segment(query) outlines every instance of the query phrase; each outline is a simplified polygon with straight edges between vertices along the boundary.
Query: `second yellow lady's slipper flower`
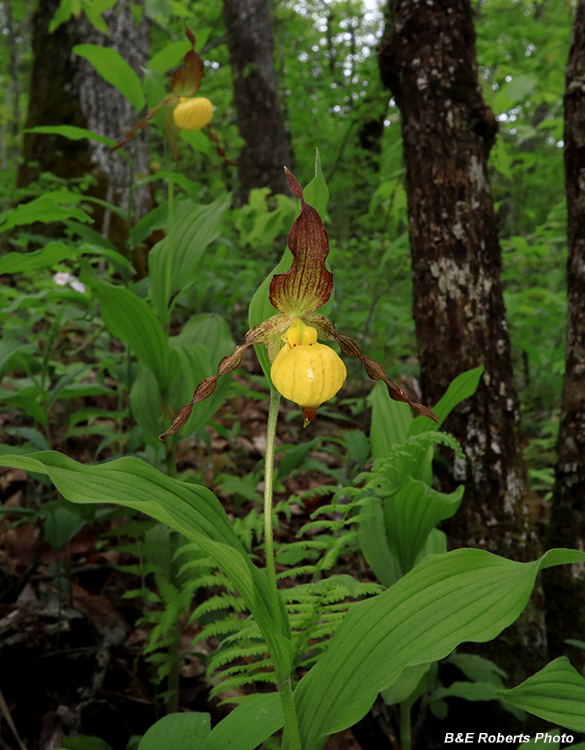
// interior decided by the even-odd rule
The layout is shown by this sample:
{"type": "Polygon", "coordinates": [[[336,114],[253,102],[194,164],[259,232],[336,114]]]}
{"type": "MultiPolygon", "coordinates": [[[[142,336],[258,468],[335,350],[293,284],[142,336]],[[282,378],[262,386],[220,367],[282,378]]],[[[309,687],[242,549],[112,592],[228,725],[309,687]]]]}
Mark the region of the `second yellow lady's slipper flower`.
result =
{"type": "Polygon", "coordinates": [[[179,104],[175,108],[173,113],[175,124],[180,128],[185,130],[194,131],[200,130],[210,122],[213,114],[213,107],[209,99],[202,97],[189,98],[181,96],[179,104]]]}
{"type": "Polygon", "coordinates": [[[234,370],[240,365],[245,349],[253,344],[265,344],[271,364],[271,378],[276,389],[283,395],[301,406],[306,425],[313,419],[319,405],[336,394],[345,380],[346,370],[339,356],[329,347],[317,342],[318,334],[322,339],[336,341],[343,354],[357,357],[362,361],[370,378],[385,381],[391,399],[408,403],[414,412],[438,421],[430,409],[423,405],[411,402],[403,388],[388,380],[380,363],[364,354],[351,338],[338,333],[331,321],[316,312],[329,298],[333,289],[333,276],[325,264],[329,249],[328,237],[318,212],[304,201],[302,187],[287,169],[286,175],[293,194],[301,200],[301,212],[289,232],[288,245],[294,260],[288,272],[273,275],[270,282],[270,301],[277,313],[248,331],[242,344],[220,362],[217,375],[209,377],[199,384],[190,403],[179,410],[171,426],[160,438],[164,440],[182,427],[190,416],[194,404],[210,396],[215,389],[217,378],[234,370]]]}
{"type": "MultiPolygon", "coordinates": [[[[125,139],[112,148],[112,152],[119,149],[134,138],[139,129],[145,129],[152,118],[162,109],[164,113],[163,126],[164,137],[170,148],[174,160],[178,161],[179,147],[179,137],[181,130],[196,131],[207,127],[212,117],[213,107],[208,98],[194,96],[200,88],[204,74],[204,62],[195,50],[195,36],[189,28],[185,27],[187,37],[191,44],[191,49],[185,54],[183,67],[174,72],[171,83],[172,93],[165,95],[127,134],[125,139]]],[[[229,166],[236,163],[225,157],[225,152],[220,143],[218,134],[208,128],[206,132],[209,139],[216,147],[217,152],[229,166]]]]}

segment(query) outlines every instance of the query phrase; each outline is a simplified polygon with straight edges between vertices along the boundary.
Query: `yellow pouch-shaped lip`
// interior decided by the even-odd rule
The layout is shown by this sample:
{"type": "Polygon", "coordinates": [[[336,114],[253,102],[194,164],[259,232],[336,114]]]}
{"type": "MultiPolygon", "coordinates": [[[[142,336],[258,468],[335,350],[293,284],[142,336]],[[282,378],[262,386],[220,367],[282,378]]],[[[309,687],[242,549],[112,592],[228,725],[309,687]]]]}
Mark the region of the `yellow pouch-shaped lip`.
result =
{"type": "Polygon", "coordinates": [[[211,103],[208,99],[203,97],[190,98],[181,97],[181,101],[176,107],[174,111],[174,119],[177,126],[184,130],[196,131],[201,129],[209,123],[213,114],[213,107],[211,103]]]}
{"type": "Polygon", "coordinates": [[[283,396],[303,407],[315,408],[335,395],[344,383],[347,374],[344,364],[335,351],[328,346],[317,343],[306,344],[300,343],[292,346],[286,342],[271,366],[271,378],[274,385],[283,396]]]}

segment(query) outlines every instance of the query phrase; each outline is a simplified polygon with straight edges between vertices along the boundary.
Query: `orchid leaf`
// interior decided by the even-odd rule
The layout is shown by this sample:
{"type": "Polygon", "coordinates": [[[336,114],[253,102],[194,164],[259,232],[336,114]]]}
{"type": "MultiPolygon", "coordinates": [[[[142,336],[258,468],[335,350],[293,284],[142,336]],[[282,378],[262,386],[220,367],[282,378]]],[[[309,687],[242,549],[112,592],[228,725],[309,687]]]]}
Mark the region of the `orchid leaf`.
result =
{"type": "Polygon", "coordinates": [[[442,555],[430,555],[387,591],[371,599],[353,605],[337,630],[327,650],[316,664],[301,680],[294,694],[303,750],[321,750],[328,736],[352,726],[368,712],[378,693],[391,685],[405,668],[447,657],[460,643],[467,641],[484,642],[492,639],[517,618],[528,602],[539,570],[558,564],[568,564],[585,561],[585,553],[572,550],[551,550],[535,562],[521,563],[505,559],[478,549],[461,549],[442,555]]]}
{"type": "Polygon", "coordinates": [[[59,263],[63,260],[72,258],[77,254],[77,250],[59,241],[53,241],[48,244],[42,249],[33,253],[10,252],[0,259],[0,274],[9,273],[13,273],[30,272],[45,268],[51,267],[59,263]]]}
{"type": "Polygon", "coordinates": [[[168,44],[161,50],[152,57],[148,64],[149,69],[164,73],[170,68],[176,66],[189,50],[191,46],[189,40],[184,39],[178,41],[172,42],[168,44]]]}
{"type": "Polygon", "coordinates": [[[190,712],[188,713],[172,713],[162,718],[149,728],[140,742],[138,750],[159,750],[164,747],[168,747],[174,750],[192,750],[196,747],[202,747],[210,735],[211,729],[210,715],[206,713],[190,712]]]}
{"type": "Polygon", "coordinates": [[[249,697],[216,725],[200,750],[253,750],[284,726],[284,721],[279,693],[269,694],[256,694],[249,697]]]}
{"type": "Polygon", "coordinates": [[[47,451],[24,456],[6,456],[1,459],[3,465],[49,476],[62,496],[71,502],[85,504],[114,502],[144,513],[178,531],[197,544],[231,580],[255,618],[267,643],[277,671],[286,673],[291,668],[293,652],[288,619],[280,594],[276,611],[271,609],[267,578],[264,572],[255,567],[234,531],[227,514],[214,494],[202,486],[183,482],[167,477],[143,461],[132,457],[125,457],[97,466],[83,465],[57,452],[47,451]]]}
{"type": "MultiPolygon", "coordinates": [[[[22,226],[37,222],[46,223],[60,222],[75,218],[78,222],[92,222],[91,217],[84,211],[73,206],[62,206],[48,193],[43,196],[35,199],[25,204],[21,204],[11,211],[0,216],[0,231],[5,232],[16,226],[22,226]]],[[[80,195],[77,200],[82,200],[80,195]]]]}
{"type": "MultiPolygon", "coordinates": [[[[251,328],[265,321],[278,313],[272,304],[270,300],[270,287],[272,279],[274,275],[283,273],[289,269],[292,263],[292,256],[289,250],[286,249],[279,263],[260,285],[253,296],[249,306],[248,321],[251,328]]],[[[255,345],[255,351],[267,379],[271,383],[270,375],[271,363],[266,348],[262,345],[255,345]]]]}
{"type": "Polygon", "coordinates": [[[369,402],[372,407],[372,417],[370,438],[372,446],[372,456],[374,460],[380,459],[388,456],[392,447],[405,441],[408,435],[408,431],[413,419],[409,405],[405,403],[398,402],[390,398],[387,389],[380,381],[373,388],[368,398],[369,402]]]}
{"type": "Polygon", "coordinates": [[[425,416],[417,417],[410,426],[408,435],[416,435],[431,430],[438,430],[454,408],[465,399],[473,396],[478,386],[485,367],[481,366],[462,373],[451,382],[445,394],[433,408],[433,412],[437,418],[439,422],[434,422],[425,416]]]}
{"type": "Polygon", "coordinates": [[[517,707],[548,721],[578,732],[585,732],[585,678],[578,673],[566,657],[559,657],[515,688],[497,691],[496,695],[517,707]]]}
{"type": "Polygon", "coordinates": [[[382,585],[388,588],[401,578],[402,574],[400,563],[397,557],[389,548],[384,521],[384,514],[380,498],[373,497],[363,507],[360,513],[358,535],[360,546],[366,560],[382,585]]]}
{"type": "Polygon", "coordinates": [[[126,343],[137,357],[155,376],[162,392],[168,390],[172,377],[170,370],[170,352],[167,338],[153,309],[142,299],[127,289],[104,283],[88,273],[81,276],[90,285],[99,303],[102,316],[106,325],[112,334],[126,343]]]}
{"type": "Polygon", "coordinates": [[[325,216],[329,197],[329,190],[322,171],[321,160],[319,150],[316,148],[315,167],[315,175],[309,184],[305,187],[304,194],[305,201],[317,211],[323,220],[325,216]]]}
{"type": "Polygon", "coordinates": [[[45,134],[60,135],[70,140],[80,140],[84,139],[93,140],[112,148],[116,144],[112,139],[94,132],[87,129],[69,125],[48,126],[44,125],[26,129],[22,132],[45,134]]]}
{"type": "Polygon", "coordinates": [[[384,498],[384,519],[389,550],[400,562],[402,571],[406,572],[414,566],[416,559],[424,547],[429,534],[438,523],[453,516],[460,506],[465,486],[461,485],[453,493],[447,494],[439,492],[422,482],[407,476],[395,494],[384,498]]]}
{"type": "Polygon", "coordinates": [[[197,281],[204,256],[208,247],[219,235],[224,215],[231,201],[231,193],[222,196],[209,205],[197,206],[190,201],[184,201],[176,211],[173,221],[172,244],[169,235],[159,242],[149,254],[149,264],[151,284],[151,298],[161,321],[167,323],[170,315],[170,301],[172,296],[186,289],[197,281]]]}
{"type": "Polygon", "coordinates": [[[111,48],[88,44],[81,44],[73,47],[73,53],[85,58],[106,81],[115,87],[132,105],[139,112],[145,107],[145,99],[140,80],[137,74],[124,58],[115,50],[111,48]]]}

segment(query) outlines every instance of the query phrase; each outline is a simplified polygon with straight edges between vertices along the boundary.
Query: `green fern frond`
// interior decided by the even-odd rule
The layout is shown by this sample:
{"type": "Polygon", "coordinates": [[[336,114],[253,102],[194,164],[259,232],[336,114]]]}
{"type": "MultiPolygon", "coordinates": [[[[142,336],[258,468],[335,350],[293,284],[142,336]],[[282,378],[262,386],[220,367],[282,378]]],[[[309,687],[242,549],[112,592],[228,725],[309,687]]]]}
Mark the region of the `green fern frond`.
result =
{"type": "Polygon", "coordinates": [[[297,503],[299,499],[301,500],[313,500],[324,495],[331,494],[335,493],[339,488],[338,485],[322,485],[305,491],[297,498],[297,503]]]}
{"type": "Polygon", "coordinates": [[[253,619],[249,618],[240,620],[242,626],[240,630],[230,635],[227,635],[222,642],[222,647],[241,641],[254,641],[263,642],[263,640],[260,629],[257,624],[253,619]]]}
{"type": "Polygon", "coordinates": [[[300,566],[281,572],[276,575],[277,580],[281,580],[289,578],[295,578],[302,575],[314,575],[318,569],[316,565],[307,565],[303,566],[300,566]]]}
{"type": "Polygon", "coordinates": [[[231,608],[236,612],[242,612],[246,610],[246,606],[244,601],[241,597],[237,597],[229,594],[220,594],[209,598],[196,608],[191,616],[191,620],[199,619],[203,615],[215,611],[231,608]]]}
{"type": "MultiPolygon", "coordinates": [[[[213,687],[210,693],[210,698],[214,698],[231,690],[238,690],[247,685],[260,682],[276,685],[277,684],[275,676],[269,673],[264,673],[261,675],[251,675],[253,676],[240,675],[221,682],[219,685],[213,687]]],[[[234,702],[230,696],[222,700],[222,704],[234,702]]]]}
{"type": "MultiPolygon", "coordinates": [[[[153,564],[149,564],[145,562],[141,562],[124,565],[116,565],[115,568],[120,571],[136,575],[141,577],[158,572],[160,570],[158,566],[153,564]]],[[[120,547],[115,549],[119,551],[120,547]]]]}
{"type": "Polygon", "coordinates": [[[222,670],[217,673],[217,678],[223,681],[230,677],[245,674],[249,676],[262,672],[264,674],[268,673],[273,670],[272,660],[268,658],[256,662],[235,664],[228,668],[222,670]]]}
{"type": "Polygon", "coordinates": [[[193,644],[199,643],[203,640],[215,637],[220,637],[240,630],[241,620],[235,615],[228,615],[227,617],[215,621],[205,626],[201,632],[197,635],[193,641],[193,644]]]}
{"type": "MultiPolygon", "coordinates": [[[[235,590],[235,587],[229,579],[223,574],[217,571],[216,572],[203,575],[197,577],[197,588],[204,588],[223,587],[232,594],[235,590]]],[[[187,563],[180,569],[180,573],[189,571],[189,564],[187,563]]]]}
{"type": "Polygon", "coordinates": [[[212,673],[222,667],[226,664],[237,659],[243,659],[250,658],[255,659],[267,653],[267,648],[265,643],[262,641],[247,647],[240,645],[223,648],[212,656],[208,664],[208,672],[212,673]]]}
{"type": "Polygon", "coordinates": [[[148,589],[141,589],[139,590],[132,590],[128,591],[123,594],[122,598],[135,598],[138,596],[142,597],[147,602],[154,604],[159,604],[161,601],[161,599],[155,592],[148,589]]]}

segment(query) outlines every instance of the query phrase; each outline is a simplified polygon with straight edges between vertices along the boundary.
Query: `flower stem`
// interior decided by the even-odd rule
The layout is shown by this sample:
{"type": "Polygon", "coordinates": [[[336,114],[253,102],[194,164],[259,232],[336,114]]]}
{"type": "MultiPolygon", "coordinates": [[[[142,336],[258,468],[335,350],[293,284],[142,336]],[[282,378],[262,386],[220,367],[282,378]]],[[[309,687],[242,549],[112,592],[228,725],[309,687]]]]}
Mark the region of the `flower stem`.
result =
{"type": "Polygon", "coordinates": [[[400,734],[401,750],[411,750],[411,703],[408,699],[400,704],[400,734]]]}
{"type": "MultiPolygon", "coordinates": [[[[267,432],[265,466],[264,514],[265,532],[266,569],[269,586],[271,611],[275,622],[280,618],[274,554],[272,518],[273,499],[274,452],[280,393],[271,387],[267,432]]],[[[285,733],[288,750],[301,750],[301,742],[292,686],[292,675],[290,670],[279,672],[275,665],[278,689],[281,701],[285,723],[285,733]]]]}
{"type": "Polygon", "coordinates": [[[266,444],[265,468],[264,513],[264,520],[266,567],[270,593],[271,610],[274,618],[278,619],[278,598],[274,555],[272,519],[273,491],[274,456],[276,429],[280,399],[280,393],[271,387],[266,444]]]}

